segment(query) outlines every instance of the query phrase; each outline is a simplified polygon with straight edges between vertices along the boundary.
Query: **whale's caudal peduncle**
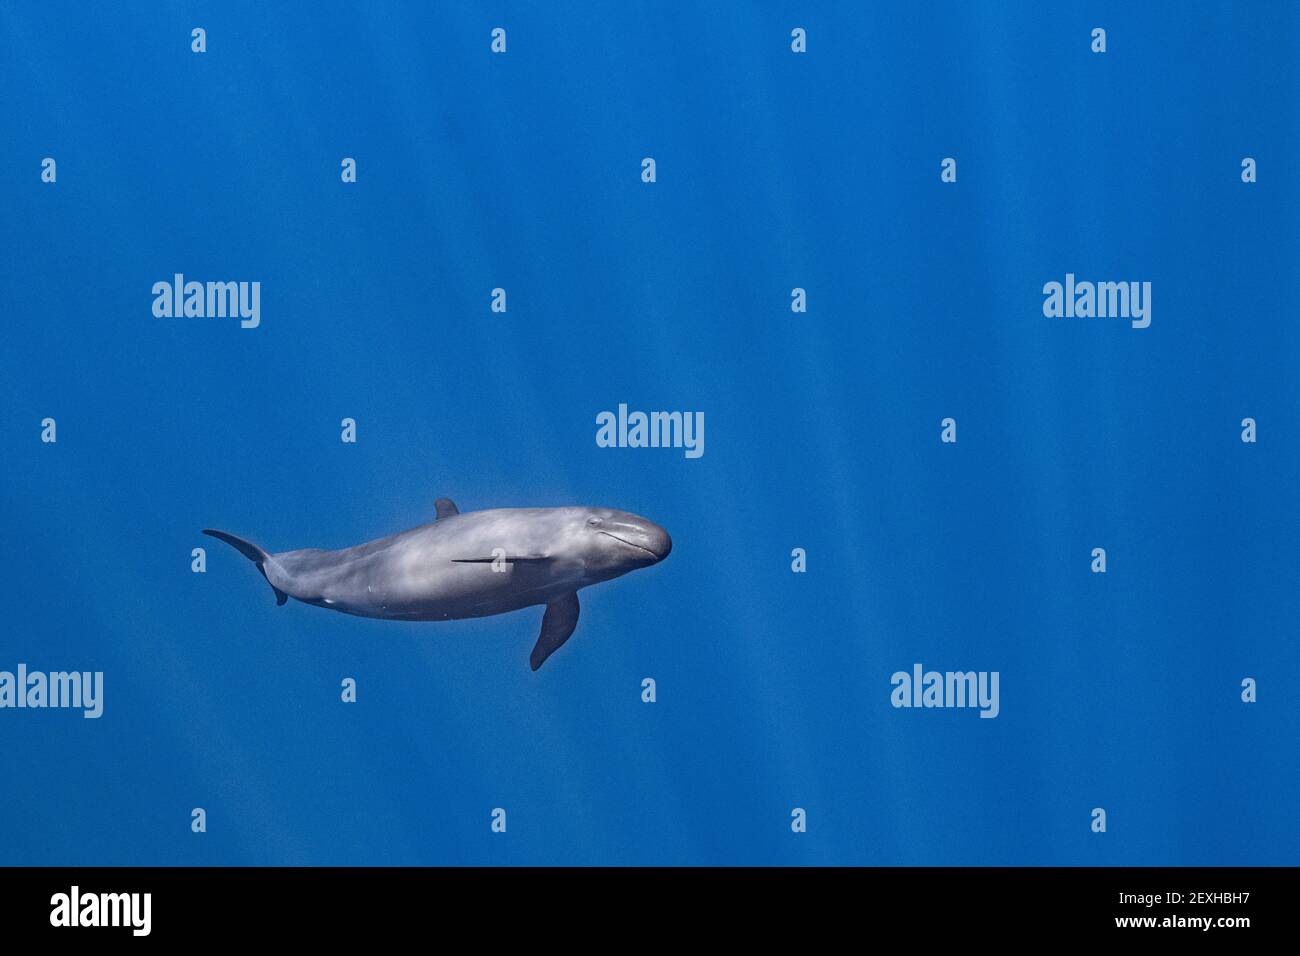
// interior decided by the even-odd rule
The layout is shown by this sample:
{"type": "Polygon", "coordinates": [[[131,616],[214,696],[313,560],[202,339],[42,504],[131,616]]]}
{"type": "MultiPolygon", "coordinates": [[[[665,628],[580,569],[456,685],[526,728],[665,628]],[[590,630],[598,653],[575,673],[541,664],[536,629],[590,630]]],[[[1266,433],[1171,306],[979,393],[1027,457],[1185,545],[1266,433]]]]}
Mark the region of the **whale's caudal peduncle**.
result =
{"type": "Polygon", "coordinates": [[[612,509],[585,507],[499,509],[460,513],[453,502],[443,497],[435,503],[436,521],[407,531],[342,550],[306,549],[271,554],[249,541],[209,528],[203,532],[228,543],[254,562],[271,586],[280,605],[289,598],[358,616],[409,621],[450,620],[499,614],[534,605],[546,605],[540,634],[529,660],[534,671],[573,634],[579,615],[578,589],[663,561],[673,546],[667,531],[645,518],[612,509]]]}

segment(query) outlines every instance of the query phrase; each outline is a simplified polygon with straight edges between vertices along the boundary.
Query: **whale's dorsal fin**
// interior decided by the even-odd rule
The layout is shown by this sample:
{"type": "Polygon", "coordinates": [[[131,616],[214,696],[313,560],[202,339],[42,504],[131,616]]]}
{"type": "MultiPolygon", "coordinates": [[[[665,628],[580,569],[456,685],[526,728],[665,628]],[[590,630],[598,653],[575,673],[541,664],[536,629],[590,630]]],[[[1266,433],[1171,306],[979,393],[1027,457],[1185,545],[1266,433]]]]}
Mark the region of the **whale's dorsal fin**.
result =
{"type": "Polygon", "coordinates": [[[530,656],[531,669],[535,671],[560,647],[567,641],[574,631],[579,617],[580,605],[576,591],[559,598],[548,604],[543,619],[540,634],[530,656]]]}
{"type": "Polygon", "coordinates": [[[436,518],[435,520],[458,514],[459,510],[453,501],[444,497],[436,500],[434,504],[436,512],[436,518]]]}

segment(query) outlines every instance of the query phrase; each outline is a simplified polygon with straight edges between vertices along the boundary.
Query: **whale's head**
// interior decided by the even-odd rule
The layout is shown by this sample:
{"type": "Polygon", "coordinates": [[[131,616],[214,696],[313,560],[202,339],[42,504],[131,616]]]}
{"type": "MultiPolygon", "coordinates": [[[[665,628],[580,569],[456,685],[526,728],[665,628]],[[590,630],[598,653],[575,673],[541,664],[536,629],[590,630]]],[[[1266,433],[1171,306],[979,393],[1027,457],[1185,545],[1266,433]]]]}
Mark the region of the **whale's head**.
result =
{"type": "Polygon", "coordinates": [[[672,540],[666,530],[648,519],[627,512],[598,508],[583,509],[576,535],[587,573],[592,576],[607,579],[658,563],[666,558],[672,549],[672,540]]]}

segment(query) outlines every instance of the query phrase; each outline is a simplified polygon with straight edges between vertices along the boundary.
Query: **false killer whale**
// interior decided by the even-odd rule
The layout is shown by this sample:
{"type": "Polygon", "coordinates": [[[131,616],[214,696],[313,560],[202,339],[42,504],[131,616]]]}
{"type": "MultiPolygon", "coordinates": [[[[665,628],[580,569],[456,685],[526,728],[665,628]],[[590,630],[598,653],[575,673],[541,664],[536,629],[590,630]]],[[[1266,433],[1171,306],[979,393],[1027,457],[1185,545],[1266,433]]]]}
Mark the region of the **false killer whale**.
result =
{"type": "Polygon", "coordinates": [[[577,590],[662,561],[671,552],[672,540],[664,529],[643,517],[617,510],[589,507],[490,509],[462,514],[448,498],[435,501],[436,521],[390,536],[340,550],[307,549],[270,553],[250,542],[223,531],[205,528],[203,533],[227,542],[254,562],[274,590],[278,606],[291,597],[305,603],[364,617],[413,621],[453,620],[499,614],[535,605],[546,605],[539,636],[529,659],[534,671],[572,635],[580,612],[577,590]]]}

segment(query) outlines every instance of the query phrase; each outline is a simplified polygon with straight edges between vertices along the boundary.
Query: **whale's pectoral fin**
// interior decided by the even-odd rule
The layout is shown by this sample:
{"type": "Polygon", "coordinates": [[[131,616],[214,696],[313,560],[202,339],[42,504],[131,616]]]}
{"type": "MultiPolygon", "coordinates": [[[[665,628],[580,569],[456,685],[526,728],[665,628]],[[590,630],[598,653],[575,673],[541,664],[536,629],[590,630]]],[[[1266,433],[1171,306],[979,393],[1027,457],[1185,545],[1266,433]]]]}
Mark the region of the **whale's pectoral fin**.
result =
{"type": "Polygon", "coordinates": [[[436,519],[442,519],[449,516],[459,514],[457,506],[448,498],[440,498],[435,501],[436,519]]]}
{"type": "Polygon", "coordinates": [[[543,620],[540,634],[530,656],[531,670],[536,671],[560,647],[569,639],[575,629],[579,616],[580,606],[577,594],[574,592],[559,598],[547,605],[543,620]]]}
{"type": "Polygon", "coordinates": [[[451,559],[451,563],[471,563],[490,564],[500,562],[508,564],[513,563],[542,562],[552,560],[548,555],[507,555],[503,554],[497,556],[469,558],[451,559]]]}

